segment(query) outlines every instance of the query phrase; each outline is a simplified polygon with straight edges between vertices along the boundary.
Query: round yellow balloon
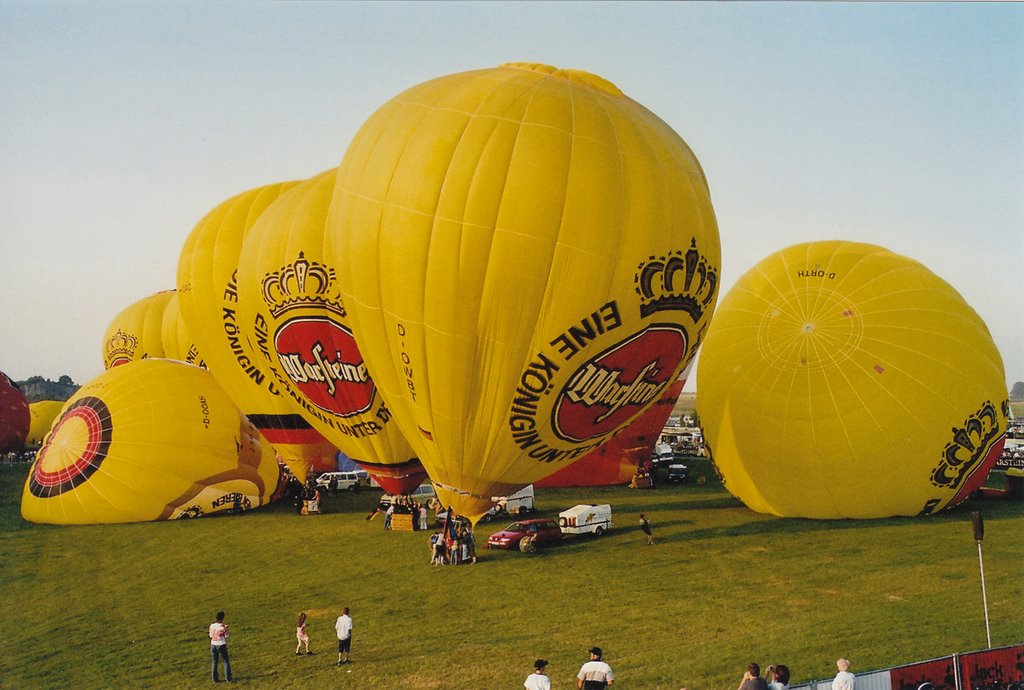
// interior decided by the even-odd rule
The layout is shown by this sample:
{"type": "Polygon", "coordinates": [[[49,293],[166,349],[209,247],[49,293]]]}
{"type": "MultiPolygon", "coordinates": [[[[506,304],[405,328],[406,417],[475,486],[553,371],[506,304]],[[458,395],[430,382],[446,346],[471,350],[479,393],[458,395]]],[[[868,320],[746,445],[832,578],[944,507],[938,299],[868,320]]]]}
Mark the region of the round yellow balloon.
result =
{"type": "Polygon", "coordinates": [[[261,438],[206,370],[169,360],[148,359],[110,369],[80,389],[67,401],[36,457],[23,490],[21,515],[30,522],[60,524],[93,524],[150,521],[197,517],[214,513],[255,508],[268,502],[278,487],[281,472],[272,448],[261,438]]]}
{"type": "Polygon", "coordinates": [[[338,172],[324,255],[338,266],[343,298],[360,348],[390,408],[433,480],[442,501],[475,520],[499,497],[552,473],[595,448],[653,404],[693,356],[716,301],[721,247],[707,183],[693,152],[667,124],[604,79],[588,73],[531,64],[512,64],[433,79],[396,96],[368,119],[349,146],[338,172]]]}
{"type": "Polygon", "coordinates": [[[698,360],[697,407],[708,449],[727,489],[755,511],[789,517],[828,518],[868,518],[929,514],[955,503],[979,487],[1001,453],[1007,422],[1007,392],[1002,361],[985,324],[954,288],[919,263],[874,245],[826,240],[792,246],[765,259],[743,276],[721,301],[698,360]]]}
{"type": "Polygon", "coordinates": [[[283,460],[302,482],[309,471],[337,470],[336,448],[305,421],[290,398],[282,393],[274,376],[266,370],[255,347],[243,333],[238,316],[240,294],[237,279],[237,270],[243,241],[260,215],[285,191],[295,186],[298,182],[285,182],[252,189],[227,200],[208,213],[196,226],[187,239],[179,260],[177,283],[179,307],[189,334],[194,339],[213,375],[231,398],[281,455],[283,460]]]}
{"type": "Polygon", "coordinates": [[[168,303],[174,294],[173,290],[159,292],[136,302],[127,307],[112,320],[105,333],[103,342],[104,368],[108,369],[115,366],[151,357],[164,357],[164,346],[162,332],[163,316],[168,303]]]}
{"type": "Polygon", "coordinates": [[[244,241],[238,267],[240,328],[259,352],[259,366],[273,375],[277,386],[294,400],[296,408],[315,429],[363,467],[390,493],[409,493],[428,477],[408,442],[404,438],[378,392],[354,338],[339,291],[337,271],[323,256],[324,228],[337,170],[330,170],[287,191],[262,213],[244,241]]]}
{"type": "Polygon", "coordinates": [[[176,291],[174,291],[166,306],[162,322],[162,337],[165,358],[183,362],[204,368],[208,368],[187,328],[181,315],[178,296],[176,291]]]}
{"type": "Polygon", "coordinates": [[[29,404],[30,420],[29,432],[25,443],[32,446],[40,444],[45,436],[49,432],[54,420],[64,405],[64,401],[41,401],[29,404]]]}

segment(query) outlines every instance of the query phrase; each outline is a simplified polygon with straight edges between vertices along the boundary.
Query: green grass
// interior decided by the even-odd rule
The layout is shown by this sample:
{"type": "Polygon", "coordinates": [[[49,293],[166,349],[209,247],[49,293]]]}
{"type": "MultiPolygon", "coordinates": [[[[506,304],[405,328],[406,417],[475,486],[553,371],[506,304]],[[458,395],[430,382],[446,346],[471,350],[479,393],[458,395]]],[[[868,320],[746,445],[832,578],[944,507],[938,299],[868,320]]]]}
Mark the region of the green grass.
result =
{"type": "MultiPolygon", "coordinates": [[[[209,685],[207,627],[217,609],[227,611],[233,669],[240,684],[251,688],[481,689],[521,687],[535,657],[546,657],[555,688],[570,688],[589,645],[600,644],[618,676],[616,688],[732,690],[750,660],[790,665],[794,684],[831,676],[838,656],[850,657],[859,672],[985,647],[977,549],[971,533],[970,510],[982,509],[986,518],[985,567],[994,645],[1024,641],[1024,502],[975,502],[932,518],[855,521],[785,520],[754,514],[714,483],[638,491],[621,488],[537,491],[538,508],[549,515],[583,500],[612,503],[617,528],[603,538],[576,540],[534,555],[485,551],[476,566],[431,567],[424,533],[383,532],[381,520],[365,521],[374,494],[330,496],[324,516],[296,516],[285,505],[238,516],[138,525],[67,527],[33,525],[20,520],[18,505],[27,466],[0,467],[0,688],[195,688],[209,685]],[[333,623],[342,606],[350,606],[355,621],[352,665],[336,669],[333,623]],[[307,610],[314,657],[294,657],[294,618],[307,610]],[[643,511],[654,523],[656,545],[648,548],[635,523],[643,511]]],[[[481,541],[500,525],[479,525],[481,541]]]]}

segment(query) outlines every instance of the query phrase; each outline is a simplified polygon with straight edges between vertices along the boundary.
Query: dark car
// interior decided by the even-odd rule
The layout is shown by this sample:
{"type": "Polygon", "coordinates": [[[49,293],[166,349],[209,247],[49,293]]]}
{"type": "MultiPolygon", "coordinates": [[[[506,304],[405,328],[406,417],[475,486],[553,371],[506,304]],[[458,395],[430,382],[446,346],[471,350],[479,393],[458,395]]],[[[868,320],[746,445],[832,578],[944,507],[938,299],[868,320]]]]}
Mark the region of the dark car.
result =
{"type": "Polygon", "coordinates": [[[562,531],[555,520],[546,518],[523,520],[513,523],[501,531],[491,535],[486,543],[488,548],[516,549],[520,547],[520,543],[524,538],[533,537],[535,545],[540,546],[554,543],[562,540],[562,531]]]}
{"type": "Polygon", "coordinates": [[[688,479],[688,466],[683,464],[673,464],[669,466],[667,480],[673,483],[685,483],[688,479]]]}

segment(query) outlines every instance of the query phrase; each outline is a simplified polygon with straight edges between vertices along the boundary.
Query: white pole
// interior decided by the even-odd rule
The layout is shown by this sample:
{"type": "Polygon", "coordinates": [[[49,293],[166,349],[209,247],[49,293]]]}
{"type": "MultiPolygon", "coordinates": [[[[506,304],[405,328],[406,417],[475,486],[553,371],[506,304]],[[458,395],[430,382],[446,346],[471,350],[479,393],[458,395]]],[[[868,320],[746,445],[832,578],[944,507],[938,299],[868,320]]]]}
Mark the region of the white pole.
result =
{"type": "Polygon", "coordinates": [[[984,571],[982,553],[982,544],[980,540],[978,542],[979,563],[981,578],[981,582],[983,598],[983,603],[985,614],[985,621],[988,649],[992,647],[987,604],[987,597],[985,583],[984,571]]]}

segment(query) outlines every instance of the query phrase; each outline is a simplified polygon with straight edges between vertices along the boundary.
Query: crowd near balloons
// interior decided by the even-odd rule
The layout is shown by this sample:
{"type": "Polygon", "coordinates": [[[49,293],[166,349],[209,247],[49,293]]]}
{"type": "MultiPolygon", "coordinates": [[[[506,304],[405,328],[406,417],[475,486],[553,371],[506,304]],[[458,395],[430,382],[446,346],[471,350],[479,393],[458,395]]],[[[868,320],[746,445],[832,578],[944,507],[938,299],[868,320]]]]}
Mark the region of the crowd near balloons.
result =
{"type": "Polygon", "coordinates": [[[954,505],[978,488],[1002,452],[1009,412],[1003,364],[984,323],[953,287],[913,259],[848,238],[829,237],[781,250],[751,269],[718,304],[722,255],[708,181],[693,151],[667,123],[597,74],[516,62],[439,77],[414,86],[381,105],[340,152],[338,168],[231,193],[188,233],[177,262],[177,285],[129,304],[111,319],[101,347],[106,371],[58,408],[30,409],[11,380],[0,379],[0,450],[34,440],[41,444],[24,489],[21,514],[32,522],[71,524],[167,520],[254,509],[276,499],[285,467],[299,479],[336,467],[338,451],[355,460],[387,491],[402,495],[430,480],[442,505],[475,524],[500,497],[543,482],[622,483],[643,459],[628,438],[655,440],[700,348],[697,403],[706,449],[726,488],[753,510],[786,517],[861,518],[930,514],[954,505]]]}

